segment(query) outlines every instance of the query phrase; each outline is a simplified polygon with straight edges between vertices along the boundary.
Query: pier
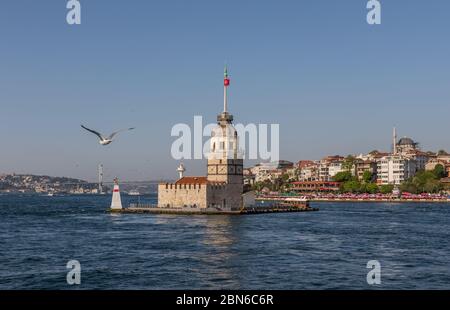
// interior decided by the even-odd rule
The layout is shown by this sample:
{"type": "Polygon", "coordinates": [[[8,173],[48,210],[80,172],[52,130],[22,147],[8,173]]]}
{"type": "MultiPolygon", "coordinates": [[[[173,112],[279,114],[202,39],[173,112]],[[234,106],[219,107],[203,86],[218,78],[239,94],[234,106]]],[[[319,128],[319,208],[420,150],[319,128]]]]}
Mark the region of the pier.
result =
{"type": "Polygon", "coordinates": [[[260,214],[277,213],[318,211],[318,208],[312,208],[307,204],[288,204],[280,203],[267,206],[248,206],[238,210],[222,210],[219,208],[193,208],[189,207],[179,208],[161,208],[156,205],[130,204],[129,207],[120,209],[111,209],[110,211],[114,213],[131,213],[164,214],[191,215],[245,215],[260,214]]]}

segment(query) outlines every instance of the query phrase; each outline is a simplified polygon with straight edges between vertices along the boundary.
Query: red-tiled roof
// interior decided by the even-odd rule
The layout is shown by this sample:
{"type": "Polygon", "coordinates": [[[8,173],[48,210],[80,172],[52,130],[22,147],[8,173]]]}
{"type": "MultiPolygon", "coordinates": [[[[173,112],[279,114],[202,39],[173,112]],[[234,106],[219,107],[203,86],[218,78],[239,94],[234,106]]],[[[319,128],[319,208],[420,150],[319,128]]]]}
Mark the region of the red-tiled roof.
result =
{"type": "Polygon", "coordinates": [[[207,177],[201,176],[203,177],[184,177],[178,180],[175,184],[207,184],[208,182],[207,177]]]}
{"type": "Polygon", "coordinates": [[[314,166],[317,164],[310,160],[302,160],[297,163],[297,164],[299,168],[304,168],[312,166],[314,166]]]}
{"type": "Polygon", "coordinates": [[[341,161],[345,159],[343,156],[337,155],[332,155],[328,156],[322,159],[322,161],[341,161]]]}

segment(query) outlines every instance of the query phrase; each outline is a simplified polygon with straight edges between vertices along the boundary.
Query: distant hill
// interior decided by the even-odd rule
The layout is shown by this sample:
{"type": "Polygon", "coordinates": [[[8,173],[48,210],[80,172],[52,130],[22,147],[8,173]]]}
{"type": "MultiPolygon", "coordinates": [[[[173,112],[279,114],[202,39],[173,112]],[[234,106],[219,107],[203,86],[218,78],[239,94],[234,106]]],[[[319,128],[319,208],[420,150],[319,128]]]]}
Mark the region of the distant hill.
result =
{"type": "Polygon", "coordinates": [[[35,193],[44,193],[48,192],[57,193],[96,193],[97,184],[78,179],[65,177],[55,177],[42,175],[20,174],[7,174],[5,175],[0,175],[0,192],[12,192],[35,193]]]}
{"type": "MultiPolygon", "coordinates": [[[[20,174],[5,174],[0,176],[0,192],[19,193],[59,193],[82,194],[98,194],[98,182],[90,182],[80,179],[65,177],[56,177],[44,175],[20,174]]],[[[128,181],[119,182],[120,186],[122,192],[128,192],[134,190],[138,191],[141,194],[149,194],[157,192],[157,185],[162,182],[174,182],[171,180],[151,180],[149,181],[128,181]]],[[[103,189],[104,192],[109,192],[112,188],[112,182],[104,182],[103,189]]]]}

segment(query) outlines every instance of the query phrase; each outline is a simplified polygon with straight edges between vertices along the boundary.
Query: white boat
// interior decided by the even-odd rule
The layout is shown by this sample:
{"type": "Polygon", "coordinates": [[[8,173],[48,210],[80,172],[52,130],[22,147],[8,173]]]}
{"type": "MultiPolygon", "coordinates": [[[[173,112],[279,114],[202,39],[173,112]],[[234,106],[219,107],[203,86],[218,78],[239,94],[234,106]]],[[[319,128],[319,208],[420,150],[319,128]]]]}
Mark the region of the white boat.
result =
{"type": "Polygon", "coordinates": [[[139,191],[135,190],[132,190],[128,192],[128,195],[131,196],[138,196],[140,195],[139,191]]]}
{"type": "Polygon", "coordinates": [[[52,197],[54,196],[54,193],[51,193],[51,192],[47,194],[47,196],[52,197]]]}
{"type": "Polygon", "coordinates": [[[303,196],[298,196],[300,197],[288,197],[284,199],[285,201],[294,202],[304,202],[308,201],[308,198],[307,198],[303,196]]]}

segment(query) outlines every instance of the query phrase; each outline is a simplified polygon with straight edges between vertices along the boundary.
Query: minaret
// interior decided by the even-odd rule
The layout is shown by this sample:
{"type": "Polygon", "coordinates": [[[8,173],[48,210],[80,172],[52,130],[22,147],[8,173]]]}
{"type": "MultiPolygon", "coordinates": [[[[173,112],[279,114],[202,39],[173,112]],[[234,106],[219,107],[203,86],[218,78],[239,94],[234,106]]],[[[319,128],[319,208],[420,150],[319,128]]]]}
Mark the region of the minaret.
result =
{"type": "Polygon", "coordinates": [[[184,173],[186,170],[183,164],[184,163],[180,163],[180,164],[177,169],[177,171],[179,174],[179,179],[182,179],[184,175],[184,173]]]}
{"type": "Polygon", "coordinates": [[[397,140],[396,127],[394,127],[393,130],[393,146],[392,151],[393,149],[393,155],[396,155],[397,153],[397,140]]]}

